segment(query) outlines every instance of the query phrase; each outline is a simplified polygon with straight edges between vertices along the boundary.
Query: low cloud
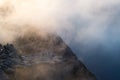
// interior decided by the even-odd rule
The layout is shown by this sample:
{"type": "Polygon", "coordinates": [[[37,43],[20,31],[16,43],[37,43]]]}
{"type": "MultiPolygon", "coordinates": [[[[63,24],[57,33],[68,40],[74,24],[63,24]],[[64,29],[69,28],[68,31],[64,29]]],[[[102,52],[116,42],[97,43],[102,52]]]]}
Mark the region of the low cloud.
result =
{"type": "MultiPolygon", "coordinates": [[[[118,14],[120,10],[119,5],[120,5],[120,1],[118,0],[100,0],[102,1],[94,0],[90,0],[92,1],[86,0],[70,0],[72,1],[66,0],[9,0],[1,0],[0,3],[0,32],[1,36],[0,38],[0,42],[8,42],[13,40],[16,36],[21,35],[25,32],[23,31],[29,30],[35,28],[41,31],[56,33],[63,37],[65,41],[69,43],[73,39],[78,42],[87,42],[90,40],[94,39],[98,41],[103,41],[107,38],[106,37],[108,34],[107,30],[112,28],[110,24],[114,21],[117,14],[118,14]]],[[[111,31],[113,35],[115,32],[114,30],[119,29],[116,27],[116,29],[112,30],[111,31]]],[[[119,26],[119,22],[118,24],[117,26],[119,26]]]]}

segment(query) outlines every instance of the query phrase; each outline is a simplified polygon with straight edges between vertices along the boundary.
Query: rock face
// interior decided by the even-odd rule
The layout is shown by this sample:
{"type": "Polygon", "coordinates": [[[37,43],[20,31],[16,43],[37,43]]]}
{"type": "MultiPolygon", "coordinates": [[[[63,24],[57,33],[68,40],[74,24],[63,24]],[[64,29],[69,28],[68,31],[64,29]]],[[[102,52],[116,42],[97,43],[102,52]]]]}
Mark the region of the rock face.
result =
{"type": "Polygon", "coordinates": [[[71,50],[63,41],[61,38],[55,35],[51,34],[42,35],[34,34],[26,34],[25,36],[19,37],[15,40],[13,44],[16,49],[12,48],[14,47],[10,45],[5,45],[9,48],[2,48],[2,45],[0,49],[6,51],[3,53],[0,50],[0,54],[3,54],[6,52],[8,52],[5,56],[10,55],[8,54],[13,54],[12,56],[8,56],[8,58],[4,58],[0,57],[0,80],[96,80],[95,76],[90,72],[88,70],[84,65],[83,63],[79,61],[75,55],[71,50]],[[10,64],[3,64],[8,67],[4,68],[1,61],[4,61],[10,64]],[[6,60],[9,59],[9,61],[6,60]],[[17,49],[17,53],[16,51],[17,49]],[[12,62],[9,62],[10,61],[12,62]]]}

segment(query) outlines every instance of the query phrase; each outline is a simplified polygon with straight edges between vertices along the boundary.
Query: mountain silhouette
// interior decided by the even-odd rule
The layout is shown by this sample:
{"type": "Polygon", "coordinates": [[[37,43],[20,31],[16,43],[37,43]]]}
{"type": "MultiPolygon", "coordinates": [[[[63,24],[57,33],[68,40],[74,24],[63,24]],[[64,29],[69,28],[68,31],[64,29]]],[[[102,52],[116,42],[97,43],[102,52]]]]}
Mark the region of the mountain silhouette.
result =
{"type": "Polygon", "coordinates": [[[46,33],[43,35],[38,34],[34,33],[29,33],[19,37],[17,37],[12,44],[2,45],[0,45],[0,80],[96,80],[96,78],[85,66],[76,56],[72,51],[58,35],[46,33]]]}

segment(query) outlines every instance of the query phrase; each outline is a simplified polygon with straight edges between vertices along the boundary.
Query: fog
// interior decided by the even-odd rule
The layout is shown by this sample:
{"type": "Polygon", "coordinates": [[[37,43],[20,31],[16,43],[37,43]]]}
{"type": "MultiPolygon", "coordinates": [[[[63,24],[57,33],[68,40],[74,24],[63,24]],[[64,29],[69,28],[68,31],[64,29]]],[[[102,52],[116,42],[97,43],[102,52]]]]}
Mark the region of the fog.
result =
{"type": "MultiPolygon", "coordinates": [[[[102,45],[103,48],[108,51],[108,55],[110,55],[109,54],[113,56],[117,55],[118,57],[118,53],[113,54],[114,52],[118,52],[118,51],[120,40],[119,36],[120,32],[120,25],[119,21],[120,19],[119,15],[120,9],[120,0],[70,0],[0,0],[0,42],[3,43],[8,43],[13,42],[16,37],[24,35],[26,33],[34,31],[40,33],[47,32],[56,34],[62,37],[65,42],[77,53],[78,57],[83,57],[83,63],[85,58],[85,60],[91,59],[91,57],[89,58],[82,56],[83,54],[88,55],[87,51],[91,50],[92,49],[96,49],[97,44],[98,45],[102,45]],[[81,43],[85,47],[83,48],[82,46],[82,55],[79,53],[81,43]],[[77,46],[77,50],[72,46],[77,46]]],[[[88,62],[89,65],[92,62],[88,62]]],[[[114,60],[117,61],[117,60],[118,59],[114,60]]],[[[102,53],[97,53],[100,54],[102,53]]]]}
{"type": "MultiPolygon", "coordinates": [[[[72,1],[66,0],[22,0],[1,0],[0,3],[0,18],[1,16],[0,22],[1,24],[0,28],[1,38],[2,36],[1,40],[2,42],[2,38],[7,38],[11,39],[18,35],[22,34],[23,29],[24,31],[32,27],[35,28],[39,29],[43,31],[57,33],[61,36],[63,36],[67,42],[70,42],[74,37],[75,41],[89,41],[89,39],[95,39],[98,41],[102,41],[105,39],[107,32],[108,29],[111,29],[111,25],[110,25],[113,21],[118,13],[120,9],[119,8],[120,1],[119,0],[113,1],[115,0],[100,0],[102,1],[94,0],[90,0],[92,1],[87,0],[81,1],[83,0],[74,0],[76,1],[70,0],[72,1]],[[7,32],[8,34],[5,33],[7,32]],[[9,33],[9,37],[8,35],[9,33]]],[[[118,28],[117,27],[111,32],[114,34],[117,28],[118,31],[118,28]]],[[[117,26],[120,24],[118,22],[118,24],[117,26]]]]}

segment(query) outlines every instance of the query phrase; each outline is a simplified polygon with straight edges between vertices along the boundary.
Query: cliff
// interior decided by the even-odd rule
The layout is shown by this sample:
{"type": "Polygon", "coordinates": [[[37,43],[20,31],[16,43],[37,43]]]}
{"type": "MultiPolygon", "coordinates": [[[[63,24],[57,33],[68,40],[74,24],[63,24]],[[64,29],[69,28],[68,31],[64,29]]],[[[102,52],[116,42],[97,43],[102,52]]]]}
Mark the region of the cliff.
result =
{"type": "Polygon", "coordinates": [[[0,80],[96,80],[96,77],[86,68],[82,62],[78,60],[74,53],[72,51],[64,42],[59,36],[52,34],[41,35],[35,34],[27,34],[17,38],[16,39],[13,44],[13,45],[8,44],[3,46],[1,44],[0,49],[0,80]]]}

